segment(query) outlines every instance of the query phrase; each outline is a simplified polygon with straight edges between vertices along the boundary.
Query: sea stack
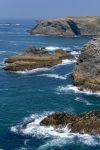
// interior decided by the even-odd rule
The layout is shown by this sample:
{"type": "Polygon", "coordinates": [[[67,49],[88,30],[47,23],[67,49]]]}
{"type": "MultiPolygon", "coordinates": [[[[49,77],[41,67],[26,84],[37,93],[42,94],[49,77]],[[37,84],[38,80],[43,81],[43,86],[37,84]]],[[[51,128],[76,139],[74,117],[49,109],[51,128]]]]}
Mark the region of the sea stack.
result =
{"type": "Polygon", "coordinates": [[[72,76],[74,80],[75,85],[79,87],[81,88],[79,89],[88,89],[94,92],[99,91],[100,93],[100,36],[96,37],[87,44],[84,47],[81,52],[81,55],[79,57],[76,68],[73,72],[72,76]]]}

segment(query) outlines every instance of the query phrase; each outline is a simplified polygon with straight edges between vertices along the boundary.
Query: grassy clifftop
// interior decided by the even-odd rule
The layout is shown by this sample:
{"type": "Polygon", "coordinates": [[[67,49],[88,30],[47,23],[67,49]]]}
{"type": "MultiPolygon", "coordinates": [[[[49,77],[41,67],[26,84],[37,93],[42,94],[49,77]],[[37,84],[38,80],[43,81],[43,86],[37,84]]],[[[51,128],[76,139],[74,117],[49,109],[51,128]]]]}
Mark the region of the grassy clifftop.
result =
{"type": "Polygon", "coordinates": [[[100,31],[100,16],[79,16],[81,17],[73,16],[67,16],[69,17],[58,18],[50,19],[46,19],[39,22],[35,27],[30,30],[30,33],[33,34],[41,34],[52,35],[69,36],[79,35],[81,36],[98,35],[98,34],[100,31]]]}

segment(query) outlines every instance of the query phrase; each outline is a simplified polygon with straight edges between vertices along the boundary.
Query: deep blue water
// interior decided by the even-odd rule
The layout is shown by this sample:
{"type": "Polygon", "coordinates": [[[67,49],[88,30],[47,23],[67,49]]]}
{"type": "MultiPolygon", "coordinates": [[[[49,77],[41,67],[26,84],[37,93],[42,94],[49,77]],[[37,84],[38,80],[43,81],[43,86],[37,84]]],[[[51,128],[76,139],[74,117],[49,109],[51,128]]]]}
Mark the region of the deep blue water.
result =
{"type": "Polygon", "coordinates": [[[59,65],[48,70],[36,70],[29,73],[13,73],[5,72],[2,68],[4,65],[4,59],[11,55],[13,55],[30,46],[34,45],[40,47],[62,47],[73,50],[80,50],[86,42],[87,43],[91,38],[89,37],[75,37],[71,38],[61,37],[54,37],[35,35],[31,35],[25,31],[34,25],[34,21],[12,21],[2,22],[1,20],[0,25],[0,147],[4,150],[95,150],[100,150],[100,138],[96,137],[92,137],[88,135],[69,135],[67,129],[64,130],[64,133],[60,133],[52,129],[41,128],[38,124],[38,121],[44,116],[49,113],[57,111],[65,111],[74,114],[82,112],[91,110],[100,109],[100,96],[95,94],[87,93],[81,93],[73,86],[73,82],[69,73],[71,73],[75,66],[75,63],[71,63],[62,65],[59,65]],[[35,118],[35,122],[27,127],[25,131],[17,130],[16,126],[23,123],[23,121],[30,119],[31,117],[35,118]],[[65,78],[65,74],[69,74],[66,79],[65,78]]]}

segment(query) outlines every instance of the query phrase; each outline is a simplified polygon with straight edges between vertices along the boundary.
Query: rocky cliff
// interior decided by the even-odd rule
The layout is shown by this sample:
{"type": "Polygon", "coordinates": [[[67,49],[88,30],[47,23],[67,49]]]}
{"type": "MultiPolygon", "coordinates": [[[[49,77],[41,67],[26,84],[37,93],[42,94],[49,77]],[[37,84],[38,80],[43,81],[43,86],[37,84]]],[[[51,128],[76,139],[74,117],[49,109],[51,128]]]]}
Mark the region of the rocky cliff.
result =
{"type": "Polygon", "coordinates": [[[28,31],[32,34],[40,34],[51,35],[56,36],[54,35],[61,36],[73,36],[77,35],[82,36],[98,35],[98,34],[100,31],[100,19],[99,15],[98,17],[90,17],[86,16],[88,17],[67,17],[56,19],[51,19],[43,20],[38,23],[37,24],[35,27],[28,31]]]}
{"type": "Polygon", "coordinates": [[[25,51],[21,53],[14,56],[8,57],[10,58],[6,59],[6,62],[5,60],[6,66],[4,68],[4,70],[9,71],[18,71],[29,70],[37,68],[51,67],[58,64],[62,62],[62,59],[70,59],[74,57],[70,55],[67,51],[62,51],[64,50],[59,49],[51,53],[50,53],[43,48],[39,48],[33,47],[27,49],[25,51]]]}
{"type": "Polygon", "coordinates": [[[96,37],[87,44],[86,44],[82,50],[81,54],[78,61],[76,68],[73,73],[72,75],[75,82],[75,85],[79,86],[82,89],[89,89],[93,91],[100,91],[100,36],[96,37]]]}

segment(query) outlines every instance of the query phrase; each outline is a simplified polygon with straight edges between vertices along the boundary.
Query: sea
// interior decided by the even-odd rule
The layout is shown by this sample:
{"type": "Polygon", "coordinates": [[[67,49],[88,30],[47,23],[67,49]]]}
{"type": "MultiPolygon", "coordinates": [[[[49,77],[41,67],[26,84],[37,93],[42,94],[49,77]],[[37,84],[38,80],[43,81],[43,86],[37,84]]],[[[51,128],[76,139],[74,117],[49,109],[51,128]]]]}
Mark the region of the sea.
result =
{"type": "Polygon", "coordinates": [[[40,47],[45,47],[49,51],[53,51],[59,48],[66,50],[71,50],[73,55],[79,54],[82,48],[92,37],[82,37],[78,36],[74,37],[62,37],[39,35],[30,35],[27,31],[28,29],[33,28],[37,21],[33,20],[1,20],[0,23],[0,150],[100,150],[100,135],[92,136],[87,134],[71,133],[67,127],[60,129],[56,129],[52,127],[44,127],[39,125],[40,121],[49,114],[56,112],[66,112],[72,114],[76,114],[88,111],[95,110],[100,110],[100,93],[93,93],[90,91],[79,91],[79,89],[73,85],[73,81],[71,77],[71,74],[76,65],[76,61],[63,60],[62,63],[55,66],[51,68],[39,68],[28,71],[11,72],[7,72],[3,70],[5,59],[18,53],[29,47],[35,46],[40,47]],[[26,128],[21,128],[24,123],[32,119],[34,121],[31,123],[29,122],[26,128]]]}

